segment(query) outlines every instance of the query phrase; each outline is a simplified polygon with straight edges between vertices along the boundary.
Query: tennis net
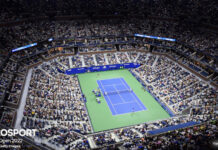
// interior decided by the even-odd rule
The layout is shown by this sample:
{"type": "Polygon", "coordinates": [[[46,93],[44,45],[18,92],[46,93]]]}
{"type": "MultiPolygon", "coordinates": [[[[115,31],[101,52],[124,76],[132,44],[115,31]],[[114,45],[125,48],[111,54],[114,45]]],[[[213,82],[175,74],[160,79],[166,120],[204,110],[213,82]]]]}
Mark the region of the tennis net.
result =
{"type": "Polygon", "coordinates": [[[104,95],[114,95],[122,93],[132,92],[132,90],[130,89],[125,89],[127,90],[114,91],[104,92],[104,95]]]}

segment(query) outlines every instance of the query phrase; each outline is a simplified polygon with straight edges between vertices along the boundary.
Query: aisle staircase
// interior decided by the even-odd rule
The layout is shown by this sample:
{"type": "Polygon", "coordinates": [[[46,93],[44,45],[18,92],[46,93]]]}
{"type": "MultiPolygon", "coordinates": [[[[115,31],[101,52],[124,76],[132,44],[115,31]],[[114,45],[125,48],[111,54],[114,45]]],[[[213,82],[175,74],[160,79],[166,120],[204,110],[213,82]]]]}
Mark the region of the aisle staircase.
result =
{"type": "Polygon", "coordinates": [[[105,61],[108,66],[109,64],[107,57],[107,54],[104,54],[105,61]]]}
{"type": "Polygon", "coordinates": [[[69,56],[68,58],[69,60],[70,68],[73,68],[72,56],[69,56]]]}
{"type": "Polygon", "coordinates": [[[94,53],[93,55],[92,55],[95,66],[97,66],[97,63],[96,58],[94,53]]]}
{"type": "Polygon", "coordinates": [[[82,63],[82,67],[85,67],[86,66],[85,63],[83,55],[81,55],[80,58],[82,63]]]}
{"type": "Polygon", "coordinates": [[[160,56],[156,56],[156,58],[154,62],[153,63],[152,67],[156,67],[155,66],[160,56]]]}
{"type": "Polygon", "coordinates": [[[137,60],[140,55],[140,52],[139,54],[138,52],[136,57],[133,61],[133,62],[137,62],[137,60]]]}

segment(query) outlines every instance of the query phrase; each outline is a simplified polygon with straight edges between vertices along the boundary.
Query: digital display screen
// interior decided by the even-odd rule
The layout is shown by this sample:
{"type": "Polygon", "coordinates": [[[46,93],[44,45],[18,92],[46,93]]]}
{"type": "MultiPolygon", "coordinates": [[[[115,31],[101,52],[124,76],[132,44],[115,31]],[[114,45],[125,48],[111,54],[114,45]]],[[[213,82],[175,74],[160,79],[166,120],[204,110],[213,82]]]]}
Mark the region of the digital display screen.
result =
{"type": "Polygon", "coordinates": [[[160,37],[153,36],[138,34],[134,34],[134,36],[148,38],[155,39],[162,40],[175,42],[177,40],[175,39],[170,38],[160,37]]]}
{"type": "Polygon", "coordinates": [[[53,38],[49,38],[48,40],[49,42],[53,41],[53,38]]]}
{"type": "Polygon", "coordinates": [[[17,48],[12,50],[12,52],[16,52],[27,48],[33,47],[37,45],[37,43],[34,43],[32,44],[20,47],[17,48]]]}

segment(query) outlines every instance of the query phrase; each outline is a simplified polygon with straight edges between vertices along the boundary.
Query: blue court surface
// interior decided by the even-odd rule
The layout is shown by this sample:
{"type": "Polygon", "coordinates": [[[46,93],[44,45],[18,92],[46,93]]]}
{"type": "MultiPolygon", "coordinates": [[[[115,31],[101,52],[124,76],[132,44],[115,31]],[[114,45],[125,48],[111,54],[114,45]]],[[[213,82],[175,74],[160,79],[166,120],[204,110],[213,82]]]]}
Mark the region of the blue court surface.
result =
{"type": "Polygon", "coordinates": [[[97,80],[97,82],[102,93],[112,113],[112,115],[118,115],[122,114],[129,113],[146,110],[146,107],[144,105],[132,90],[123,78],[112,78],[114,79],[97,80]]]}

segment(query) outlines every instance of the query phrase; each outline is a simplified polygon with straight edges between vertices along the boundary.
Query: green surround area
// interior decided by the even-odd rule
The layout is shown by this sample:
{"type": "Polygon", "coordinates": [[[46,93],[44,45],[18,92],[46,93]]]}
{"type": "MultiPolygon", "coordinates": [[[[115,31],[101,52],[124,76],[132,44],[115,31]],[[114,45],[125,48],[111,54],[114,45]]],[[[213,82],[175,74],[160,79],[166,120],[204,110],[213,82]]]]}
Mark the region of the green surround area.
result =
{"type": "Polygon", "coordinates": [[[169,118],[171,117],[150,94],[142,88],[142,86],[130,72],[125,69],[117,70],[100,72],[96,72],[80,74],[79,73],[78,77],[83,94],[85,95],[87,100],[86,105],[89,115],[93,128],[94,132],[97,132],[107,130],[134,125],[142,123],[169,118]],[[96,80],[111,79],[114,78],[124,78],[124,79],[141,101],[147,109],[146,111],[133,112],[125,114],[117,115],[113,116],[108,106],[106,101],[102,95],[100,98],[101,104],[97,103],[96,98],[92,91],[93,89],[97,89],[98,85],[96,80]]]}

